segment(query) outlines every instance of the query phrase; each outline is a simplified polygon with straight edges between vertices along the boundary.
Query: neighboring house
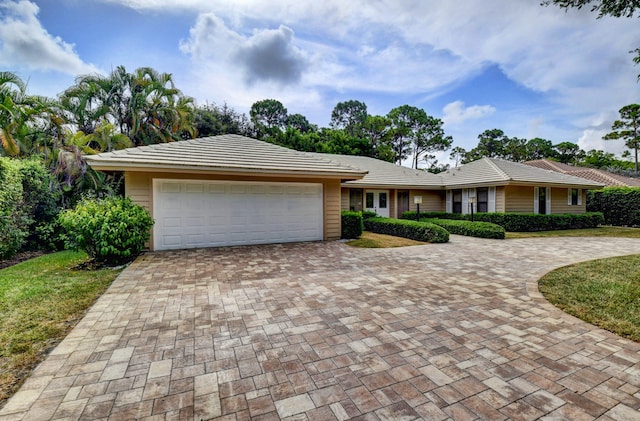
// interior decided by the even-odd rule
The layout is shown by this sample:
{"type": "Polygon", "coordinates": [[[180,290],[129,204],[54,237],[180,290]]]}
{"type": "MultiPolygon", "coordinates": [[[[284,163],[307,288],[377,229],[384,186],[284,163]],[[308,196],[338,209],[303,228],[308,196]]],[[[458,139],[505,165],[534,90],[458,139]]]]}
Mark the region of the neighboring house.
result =
{"type": "Polygon", "coordinates": [[[603,184],[570,175],[562,174],[500,159],[484,158],[449,170],[441,174],[446,192],[446,212],[470,213],[470,197],[475,203],[475,210],[481,212],[510,212],[544,214],[572,213],[576,214],[586,212],[586,190],[590,189],[601,188],[603,184]]]}
{"type": "Polygon", "coordinates": [[[151,250],[339,239],[341,234],[341,209],[371,210],[383,216],[400,217],[405,210],[416,210],[416,197],[422,198],[421,211],[442,211],[468,213],[473,202],[477,212],[585,213],[585,189],[600,188],[602,184],[567,175],[506,161],[485,158],[436,175],[365,157],[299,152],[239,135],[223,135],[109,152],[85,157],[94,170],[124,173],[126,195],[149,210],[155,222],[150,243],[151,250]]]}
{"type": "Polygon", "coordinates": [[[372,210],[382,216],[400,217],[404,211],[417,209],[414,199],[417,195],[422,198],[421,211],[430,212],[470,213],[473,202],[475,212],[511,212],[548,214],[553,213],[584,213],[586,209],[586,190],[603,187],[600,183],[499,159],[483,158],[439,174],[433,174],[419,170],[415,170],[367,157],[320,154],[314,155],[328,157],[335,162],[368,171],[364,179],[342,182],[342,210],[372,210]]]}
{"type": "Polygon", "coordinates": [[[608,187],[640,187],[640,178],[627,177],[606,171],[598,169],[583,167],[578,167],[545,159],[537,160],[524,162],[524,164],[535,167],[575,176],[600,183],[608,187]]]}

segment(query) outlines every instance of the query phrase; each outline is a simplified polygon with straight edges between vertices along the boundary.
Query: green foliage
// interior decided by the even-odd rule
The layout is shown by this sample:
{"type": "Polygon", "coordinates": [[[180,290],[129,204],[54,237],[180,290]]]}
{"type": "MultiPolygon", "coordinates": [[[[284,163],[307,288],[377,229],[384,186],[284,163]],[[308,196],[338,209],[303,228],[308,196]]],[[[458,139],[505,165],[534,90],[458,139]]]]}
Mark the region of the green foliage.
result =
{"type": "MultiPolygon", "coordinates": [[[[542,214],[506,213],[474,213],[474,221],[487,222],[504,227],[505,231],[512,232],[527,232],[594,228],[604,223],[604,218],[601,212],[590,212],[583,214],[552,214],[548,215],[542,214]]],[[[439,212],[421,213],[421,217],[457,220],[471,220],[471,214],[459,214],[439,212]]],[[[403,219],[416,219],[416,213],[412,211],[403,213],[403,219]]]]}
{"type": "Polygon", "coordinates": [[[372,211],[364,210],[360,213],[362,213],[362,216],[363,220],[370,219],[368,218],[373,218],[378,216],[376,212],[372,211]]]}
{"type": "Polygon", "coordinates": [[[255,128],[258,133],[258,137],[263,138],[266,136],[272,136],[286,127],[288,115],[288,111],[280,101],[273,99],[266,99],[255,102],[251,107],[250,112],[251,121],[254,123],[255,128]]]}
{"type": "Polygon", "coordinates": [[[341,238],[346,239],[350,239],[359,238],[362,234],[364,230],[363,220],[363,216],[361,212],[347,211],[342,211],[341,215],[342,227],[341,238]]]}
{"type": "Polygon", "coordinates": [[[0,158],[0,259],[8,258],[12,256],[20,250],[24,244],[28,235],[28,227],[33,221],[29,214],[24,201],[23,189],[20,171],[20,161],[8,158],[0,158]]]}
{"type": "Polygon", "coordinates": [[[364,221],[364,225],[366,230],[371,232],[390,235],[407,238],[418,241],[434,243],[441,243],[448,242],[449,238],[449,233],[443,228],[431,223],[378,217],[374,218],[369,218],[364,221]]]}
{"type": "Polygon", "coordinates": [[[505,228],[499,225],[487,222],[459,220],[433,219],[422,219],[421,217],[420,222],[428,222],[442,227],[447,230],[450,234],[454,234],[474,237],[496,239],[505,239],[505,228]]]}
{"type": "Polygon", "coordinates": [[[418,163],[427,153],[438,151],[443,151],[449,148],[454,140],[451,136],[445,136],[442,120],[429,115],[422,109],[407,105],[394,108],[390,111],[387,116],[392,122],[391,134],[393,139],[392,143],[395,154],[395,162],[399,162],[408,157],[410,153],[413,153],[413,168],[418,168],[418,163]]]}
{"type": "Polygon", "coordinates": [[[619,109],[620,119],[615,121],[612,126],[613,131],[604,136],[604,140],[616,140],[621,139],[625,141],[625,146],[634,151],[635,165],[635,172],[639,173],[638,154],[638,150],[640,147],[640,104],[630,104],[619,109]]]}
{"type": "Polygon", "coordinates": [[[150,234],[150,229],[153,225],[153,220],[147,210],[132,202],[129,198],[115,197],[109,197],[101,199],[85,199],[79,202],[74,209],[65,211],[60,214],[60,222],[66,231],[65,238],[68,248],[83,250],[96,261],[111,264],[117,264],[133,260],[143,249],[145,242],[149,240],[150,234]]]}
{"type": "Polygon", "coordinates": [[[225,134],[230,134],[251,135],[250,130],[250,122],[245,114],[240,114],[226,104],[219,106],[214,103],[200,106],[195,109],[194,122],[197,133],[199,137],[204,137],[225,134]]]}
{"type": "Polygon", "coordinates": [[[331,128],[346,131],[350,136],[354,137],[362,135],[363,131],[363,127],[368,116],[367,107],[365,103],[357,100],[350,100],[348,101],[339,102],[332,111],[330,124],[331,128]]]}
{"type": "Polygon", "coordinates": [[[604,216],[604,224],[618,226],[625,226],[640,227],[640,188],[622,187],[611,187],[595,191],[587,191],[587,210],[591,212],[601,212],[604,216]]]}

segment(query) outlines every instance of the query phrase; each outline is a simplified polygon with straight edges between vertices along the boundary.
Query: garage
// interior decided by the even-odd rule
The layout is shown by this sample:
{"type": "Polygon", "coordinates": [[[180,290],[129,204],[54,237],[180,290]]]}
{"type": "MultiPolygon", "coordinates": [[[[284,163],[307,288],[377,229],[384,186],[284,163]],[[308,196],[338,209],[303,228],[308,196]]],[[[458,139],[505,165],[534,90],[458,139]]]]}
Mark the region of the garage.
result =
{"type": "Polygon", "coordinates": [[[319,183],[221,181],[203,180],[153,179],[153,205],[155,224],[153,230],[154,249],[159,250],[275,243],[323,240],[323,185],[319,183]]]}

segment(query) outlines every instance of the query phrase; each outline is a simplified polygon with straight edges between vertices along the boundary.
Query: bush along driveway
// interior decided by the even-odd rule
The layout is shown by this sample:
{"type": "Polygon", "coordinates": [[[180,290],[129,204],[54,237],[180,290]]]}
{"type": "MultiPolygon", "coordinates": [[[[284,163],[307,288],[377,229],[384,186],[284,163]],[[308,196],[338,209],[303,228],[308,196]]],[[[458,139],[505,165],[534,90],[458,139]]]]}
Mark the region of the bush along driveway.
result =
{"type": "Polygon", "coordinates": [[[545,301],[537,290],[537,279],[551,269],[584,260],[640,252],[640,239],[558,238],[530,238],[505,241],[452,236],[449,243],[392,249],[357,249],[341,243],[314,243],[154,253],[143,256],[126,269],[71,333],[38,368],[0,412],[0,419],[144,419],[148,417],[204,419],[275,419],[293,416],[297,419],[345,419],[363,416],[381,419],[535,419],[546,416],[561,419],[637,419],[640,402],[640,345],[568,316],[545,301]]]}

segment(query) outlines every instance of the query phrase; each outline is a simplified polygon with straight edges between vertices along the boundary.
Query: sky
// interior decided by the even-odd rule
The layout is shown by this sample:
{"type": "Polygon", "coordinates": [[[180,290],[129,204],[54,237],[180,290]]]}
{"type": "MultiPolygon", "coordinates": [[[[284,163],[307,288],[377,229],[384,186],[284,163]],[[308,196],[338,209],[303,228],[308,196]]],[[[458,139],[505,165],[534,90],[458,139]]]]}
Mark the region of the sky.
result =
{"type": "MultiPolygon", "coordinates": [[[[369,114],[385,115],[393,108],[409,103],[444,121],[445,133],[453,137],[454,145],[470,150],[479,142],[477,136],[487,129],[500,128],[508,136],[530,139],[538,136],[556,143],[572,141],[585,150],[598,149],[619,154],[625,149],[622,141],[603,141],[622,106],[640,102],[639,66],[633,64],[631,50],[640,47],[640,20],[636,18],[601,18],[586,10],[565,10],[540,6],[540,0],[315,0],[0,0],[0,70],[14,72],[28,82],[28,93],[54,97],[73,84],[76,76],[94,73],[107,74],[121,64],[129,71],[148,66],[172,74],[177,87],[200,103],[226,104],[246,115],[254,101],[271,98],[281,101],[291,114],[300,113],[323,128],[329,124],[332,109],[340,101],[359,100],[367,105],[369,114]]],[[[439,156],[445,162],[448,153],[439,156]]]]}

